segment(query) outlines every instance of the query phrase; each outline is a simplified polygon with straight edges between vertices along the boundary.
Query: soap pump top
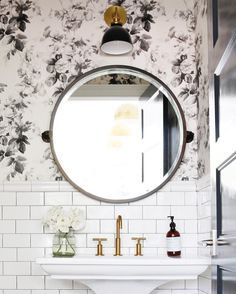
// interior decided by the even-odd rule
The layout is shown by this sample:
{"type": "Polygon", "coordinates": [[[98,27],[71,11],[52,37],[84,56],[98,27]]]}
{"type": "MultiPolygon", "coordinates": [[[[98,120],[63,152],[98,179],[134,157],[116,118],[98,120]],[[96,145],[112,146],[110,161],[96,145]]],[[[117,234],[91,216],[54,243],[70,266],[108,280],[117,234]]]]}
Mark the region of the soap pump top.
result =
{"type": "Polygon", "coordinates": [[[176,227],[176,225],[174,221],[174,216],[169,216],[167,217],[171,219],[170,227],[172,231],[174,231],[176,227]]]}
{"type": "Polygon", "coordinates": [[[179,237],[180,235],[180,234],[176,229],[176,225],[174,221],[174,216],[169,216],[167,217],[171,219],[170,225],[170,229],[167,233],[166,237],[179,237]]]}

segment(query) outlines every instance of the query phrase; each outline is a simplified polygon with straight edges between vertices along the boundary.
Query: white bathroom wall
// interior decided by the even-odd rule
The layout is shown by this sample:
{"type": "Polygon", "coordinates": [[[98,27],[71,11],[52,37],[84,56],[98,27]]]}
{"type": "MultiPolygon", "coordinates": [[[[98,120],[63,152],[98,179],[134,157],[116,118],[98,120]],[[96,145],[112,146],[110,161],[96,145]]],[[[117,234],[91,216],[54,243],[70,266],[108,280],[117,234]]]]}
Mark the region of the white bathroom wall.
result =
{"type": "MultiPolygon", "coordinates": [[[[76,191],[67,182],[26,182],[10,183],[6,182],[0,186],[0,206],[0,289],[5,290],[0,294],[32,294],[66,294],[72,294],[74,289],[81,289],[81,293],[87,294],[87,288],[75,282],[69,281],[52,281],[35,263],[35,258],[51,253],[52,239],[53,234],[43,228],[41,219],[49,208],[53,205],[61,205],[68,208],[72,206],[82,208],[85,212],[87,220],[85,229],[77,234],[77,254],[95,254],[96,243],[92,241],[93,237],[102,236],[108,239],[104,244],[104,251],[106,255],[114,253],[115,219],[119,213],[123,216],[124,224],[121,234],[123,254],[134,254],[135,242],[130,239],[134,236],[144,236],[148,239],[144,243],[144,255],[156,254],[161,255],[166,254],[165,234],[169,229],[168,215],[175,215],[177,228],[181,232],[182,240],[182,254],[187,255],[197,255],[198,226],[196,181],[172,182],[168,184],[159,192],[143,200],[136,202],[116,205],[100,202],[89,198],[76,191]]],[[[198,294],[198,280],[193,281],[176,281],[163,286],[155,293],[162,294],[198,294]]]]}
{"type": "MultiPolygon", "coordinates": [[[[210,177],[206,176],[199,180],[197,184],[197,188],[198,192],[197,191],[198,207],[198,238],[199,244],[203,240],[211,239],[211,190],[210,177]]],[[[211,294],[211,270],[210,268],[199,277],[199,294],[211,294]]],[[[199,255],[203,255],[210,256],[211,254],[211,247],[202,247],[200,244],[198,250],[199,255]]]]}

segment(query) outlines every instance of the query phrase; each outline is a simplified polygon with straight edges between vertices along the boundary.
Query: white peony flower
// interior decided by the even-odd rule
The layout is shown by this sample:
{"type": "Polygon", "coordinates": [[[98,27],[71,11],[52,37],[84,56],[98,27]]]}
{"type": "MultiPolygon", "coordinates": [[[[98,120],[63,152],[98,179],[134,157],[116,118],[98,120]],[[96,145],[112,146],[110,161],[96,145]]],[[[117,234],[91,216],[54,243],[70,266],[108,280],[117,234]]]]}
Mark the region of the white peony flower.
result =
{"type": "Polygon", "coordinates": [[[72,208],[71,211],[70,215],[71,227],[75,230],[80,230],[84,228],[85,222],[85,216],[83,211],[77,208],[72,208]]]}
{"type": "Polygon", "coordinates": [[[63,208],[59,206],[55,206],[50,209],[49,210],[46,215],[43,219],[43,223],[44,225],[49,227],[50,230],[55,231],[60,231],[64,233],[68,233],[70,229],[77,230],[81,230],[85,225],[85,219],[84,212],[81,210],[77,208],[72,208],[71,210],[66,213],[63,209],[63,208]]]}
{"type": "Polygon", "coordinates": [[[57,220],[56,227],[58,228],[56,229],[64,233],[68,233],[71,227],[71,225],[70,218],[68,216],[64,215],[60,215],[57,220]]]}

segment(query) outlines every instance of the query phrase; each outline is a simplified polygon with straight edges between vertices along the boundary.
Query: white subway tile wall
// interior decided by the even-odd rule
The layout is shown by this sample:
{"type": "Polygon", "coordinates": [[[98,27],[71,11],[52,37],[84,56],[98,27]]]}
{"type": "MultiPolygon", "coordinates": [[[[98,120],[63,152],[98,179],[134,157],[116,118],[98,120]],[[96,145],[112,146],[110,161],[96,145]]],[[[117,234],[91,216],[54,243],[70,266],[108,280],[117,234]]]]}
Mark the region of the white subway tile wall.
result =
{"type": "MultiPolygon", "coordinates": [[[[166,217],[171,214],[175,215],[177,227],[182,236],[182,253],[189,255],[197,255],[199,234],[205,234],[210,227],[209,220],[210,220],[209,209],[199,209],[210,201],[206,191],[197,192],[197,186],[195,181],[188,182],[170,182],[158,192],[142,200],[135,202],[115,205],[94,200],[78,192],[66,182],[43,182],[3,183],[0,195],[0,294],[93,294],[88,288],[76,281],[52,280],[35,262],[36,258],[50,254],[53,234],[43,227],[41,219],[52,205],[60,205],[67,208],[78,207],[84,211],[87,220],[85,228],[76,235],[77,245],[77,254],[95,254],[96,244],[92,239],[96,237],[101,236],[108,238],[104,245],[104,252],[108,255],[114,254],[115,220],[119,213],[123,218],[123,226],[121,233],[123,254],[134,255],[135,243],[131,237],[138,236],[145,236],[144,255],[166,255],[166,244],[165,235],[169,228],[169,221],[166,217]]],[[[206,276],[202,276],[198,281],[179,281],[169,283],[154,291],[153,294],[191,294],[198,293],[198,283],[203,283],[201,292],[206,290],[206,276]]]]}
{"type": "MultiPolygon", "coordinates": [[[[198,205],[198,241],[206,240],[211,238],[211,191],[212,191],[209,177],[205,177],[198,181],[197,185],[198,193],[197,191],[198,197],[197,196],[198,205]]],[[[210,267],[206,272],[199,276],[198,280],[199,288],[199,294],[211,294],[211,272],[210,267]]],[[[201,247],[199,244],[198,254],[203,255],[209,256],[211,253],[209,248],[201,247]]]]}

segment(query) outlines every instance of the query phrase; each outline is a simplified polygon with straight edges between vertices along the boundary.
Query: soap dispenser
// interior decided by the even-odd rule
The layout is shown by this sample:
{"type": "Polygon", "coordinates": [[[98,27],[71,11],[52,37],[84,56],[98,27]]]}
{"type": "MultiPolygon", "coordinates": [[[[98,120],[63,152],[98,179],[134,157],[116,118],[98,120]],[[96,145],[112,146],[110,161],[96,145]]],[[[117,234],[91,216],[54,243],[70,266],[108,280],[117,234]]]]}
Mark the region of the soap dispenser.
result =
{"type": "Polygon", "coordinates": [[[169,216],[167,217],[171,219],[170,228],[170,230],[168,231],[166,235],[167,245],[167,255],[171,257],[180,256],[181,254],[181,244],[180,233],[175,229],[176,227],[176,225],[174,221],[174,216],[169,216]]]}

